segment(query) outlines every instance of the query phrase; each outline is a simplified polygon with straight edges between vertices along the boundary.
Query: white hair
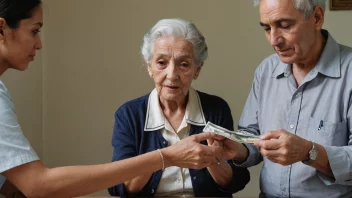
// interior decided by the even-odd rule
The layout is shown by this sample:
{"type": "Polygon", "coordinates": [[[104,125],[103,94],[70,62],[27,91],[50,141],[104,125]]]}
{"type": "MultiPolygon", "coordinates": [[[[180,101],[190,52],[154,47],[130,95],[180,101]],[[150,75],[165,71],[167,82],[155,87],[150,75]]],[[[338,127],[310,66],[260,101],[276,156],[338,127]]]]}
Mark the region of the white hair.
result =
{"type": "MultiPolygon", "coordinates": [[[[326,0],[293,0],[293,1],[295,8],[302,12],[305,18],[308,18],[312,13],[315,7],[320,6],[324,8],[325,11],[325,4],[326,0]]],[[[255,6],[259,5],[261,0],[253,0],[255,6]]]]}
{"type": "Polygon", "coordinates": [[[190,22],[183,19],[162,19],[155,24],[150,30],[150,31],[145,34],[143,44],[141,47],[141,52],[144,59],[148,64],[152,60],[154,43],[159,38],[163,36],[179,36],[192,43],[194,55],[195,55],[194,60],[197,66],[200,66],[206,59],[208,55],[208,50],[206,42],[204,37],[194,24],[190,22]]]}

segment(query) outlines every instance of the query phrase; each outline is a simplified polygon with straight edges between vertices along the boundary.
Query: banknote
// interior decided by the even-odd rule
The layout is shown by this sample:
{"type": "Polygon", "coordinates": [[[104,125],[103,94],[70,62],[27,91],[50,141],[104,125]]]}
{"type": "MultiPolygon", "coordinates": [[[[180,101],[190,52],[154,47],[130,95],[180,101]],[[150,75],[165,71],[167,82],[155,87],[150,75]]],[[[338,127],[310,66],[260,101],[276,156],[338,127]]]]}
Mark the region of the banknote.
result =
{"type": "Polygon", "coordinates": [[[255,135],[245,131],[236,131],[238,132],[231,131],[219,126],[214,124],[210,122],[207,122],[207,123],[203,130],[205,132],[212,132],[227,138],[240,143],[247,143],[252,144],[256,141],[261,139],[260,136],[255,135]]]}

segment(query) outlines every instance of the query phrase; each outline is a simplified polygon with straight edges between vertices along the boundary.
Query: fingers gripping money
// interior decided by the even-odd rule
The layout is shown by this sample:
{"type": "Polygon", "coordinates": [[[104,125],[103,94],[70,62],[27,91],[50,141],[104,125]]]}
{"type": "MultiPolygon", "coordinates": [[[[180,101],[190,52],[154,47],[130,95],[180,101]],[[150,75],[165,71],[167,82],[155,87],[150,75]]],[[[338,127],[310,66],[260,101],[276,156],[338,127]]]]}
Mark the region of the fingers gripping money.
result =
{"type": "Polygon", "coordinates": [[[254,135],[245,131],[241,131],[233,132],[235,131],[230,131],[224,128],[214,124],[210,122],[209,121],[205,127],[204,127],[203,131],[207,132],[211,132],[216,133],[216,134],[232,140],[237,142],[242,143],[254,144],[254,142],[261,139],[260,136],[254,135]]]}

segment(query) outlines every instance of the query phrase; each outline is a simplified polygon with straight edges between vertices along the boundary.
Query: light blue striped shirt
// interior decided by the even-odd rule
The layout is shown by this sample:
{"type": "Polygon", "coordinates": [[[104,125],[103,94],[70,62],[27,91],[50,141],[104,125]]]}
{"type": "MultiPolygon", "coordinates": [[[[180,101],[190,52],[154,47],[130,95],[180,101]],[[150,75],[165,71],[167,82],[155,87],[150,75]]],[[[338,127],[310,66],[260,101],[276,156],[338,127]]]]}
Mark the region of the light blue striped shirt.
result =
{"type": "MultiPolygon", "coordinates": [[[[261,174],[260,185],[262,197],[352,197],[352,110],[351,106],[352,100],[352,49],[337,43],[326,30],[322,30],[322,34],[328,39],[326,45],[318,63],[306,76],[298,88],[291,71],[291,66],[281,62],[279,56],[275,54],[265,59],[256,70],[253,85],[239,123],[239,128],[249,130],[256,134],[263,134],[271,130],[283,129],[289,132],[322,145],[325,147],[335,180],[334,180],[313,168],[300,162],[295,163],[289,166],[284,166],[272,162],[265,158],[261,174]]],[[[261,162],[263,158],[254,145],[246,145],[250,151],[247,160],[239,166],[252,166],[261,162]]]]}

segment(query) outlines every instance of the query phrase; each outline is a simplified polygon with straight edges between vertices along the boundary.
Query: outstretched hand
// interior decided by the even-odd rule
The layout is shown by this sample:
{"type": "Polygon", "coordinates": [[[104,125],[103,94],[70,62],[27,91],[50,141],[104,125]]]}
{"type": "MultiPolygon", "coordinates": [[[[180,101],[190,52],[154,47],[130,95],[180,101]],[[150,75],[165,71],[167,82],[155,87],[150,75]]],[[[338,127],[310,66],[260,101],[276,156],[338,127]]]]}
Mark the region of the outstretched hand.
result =
{"type": "Polygon", "coordinates": [[[167,166],[177,166],[182,168],[186,168],[199,169],[211,166],[218,163],[216,156],[220,153],[222,148],[217,146],[209,146],[200,144],[201,141],[209,139],[212,139],[213,133],[205,132],[199,134],[193,135],[186,138],[169,147],[166,148],[162,151],[165,158],[165,162],[167,166]]]}
{"type": "Polygon", "coordinates": [[[214,140],[218,141],[221,146],[222,144],[222,158],[228,160],[233,159],[238,161],[242,161],[245,160],[248,154],[248,152],[244,145],[241,143],[236,142],[232,140],[216,134],[212,133],[211,138],[213,140],[214,140]]]}

